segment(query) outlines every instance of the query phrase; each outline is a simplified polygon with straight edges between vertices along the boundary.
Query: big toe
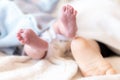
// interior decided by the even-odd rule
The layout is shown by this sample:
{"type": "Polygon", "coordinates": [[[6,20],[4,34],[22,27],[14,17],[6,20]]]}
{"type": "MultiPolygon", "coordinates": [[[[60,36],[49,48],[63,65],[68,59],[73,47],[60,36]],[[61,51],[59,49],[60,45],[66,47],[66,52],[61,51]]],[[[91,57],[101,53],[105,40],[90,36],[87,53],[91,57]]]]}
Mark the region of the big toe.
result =
{"type": "Polygon", "coordinates": [[[67,6],[67,11],[69,14],[73,14],[74,12],[74,10],[72,6],[68,5],[67,6]]]}

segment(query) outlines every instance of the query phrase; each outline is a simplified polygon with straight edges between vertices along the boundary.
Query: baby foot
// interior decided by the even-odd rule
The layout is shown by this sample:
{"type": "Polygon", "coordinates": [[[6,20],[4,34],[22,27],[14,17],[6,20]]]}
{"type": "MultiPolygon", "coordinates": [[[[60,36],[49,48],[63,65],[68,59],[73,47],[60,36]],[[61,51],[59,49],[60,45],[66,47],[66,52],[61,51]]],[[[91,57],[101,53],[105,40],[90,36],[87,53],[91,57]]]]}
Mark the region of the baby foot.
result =
{"type": "Polygon", "coordinates": [[[115,74],[116,72],[110,63],[105,60],[101,54],[99,47],[99,46],[96,42],[96,41],[91,40],[87,40],[83,38],[79,37],[76,37],[75,40],[74,39],[71,43],[71,50],[74,57],[76,61],[76,62],[78,65],[80,69],[82,74],[84,75],[82,76],[89,76],[102,75],[115,74]]]}
{"type": "Polygon", "coordinates": [[[76,22],[76,17],[77,11],[75,10],[74,9],[72,6],[68,5],[66,7],[65,5],[62,9],[62,13],[60,14],[62,14],[59,20],[59,24],[57,25],[59,34],[61,34],[67,37],[70,37],[71,38],[75,36],[76,34],[77,29],[76,22]]]}
{"type": "Polygon", "coordinates": [[[36,32],[34,32],[30,29],[20,29],[17,35],[17,37],[20,42],[25,45],[29,45],[29,46],[41,48],[42,46],[42,49],[45,45],[46,47],[46,42],[38,37],[35,33],[36,32]]]}
{"type": "Polygon", "coordinates": [[[30,57],[34,59],[40,59],[44,57],[45,53],[45,52],[48,48],[48,43],[45,41],[39,38],[35,33],[36,32],[34,32],[30,29],[20,29],[18,33],[17,32],[17,37],[19,41],[23,44],[24,44],[24,50],[26,54],[30,57]]]}
{"type": "MultiPolygon", "coordinates": [[[[30,38],[31,37],[30,34],[33,34],[29,32],[33,32],[31,30],[27,30],[27,29],[20,29],[17,34],[17,37],[21,44],[29,44],[31,40],[30,39],[32,38],[30,38]]],[[[34,34],[34,33],[33,33],[34,34]]]]}

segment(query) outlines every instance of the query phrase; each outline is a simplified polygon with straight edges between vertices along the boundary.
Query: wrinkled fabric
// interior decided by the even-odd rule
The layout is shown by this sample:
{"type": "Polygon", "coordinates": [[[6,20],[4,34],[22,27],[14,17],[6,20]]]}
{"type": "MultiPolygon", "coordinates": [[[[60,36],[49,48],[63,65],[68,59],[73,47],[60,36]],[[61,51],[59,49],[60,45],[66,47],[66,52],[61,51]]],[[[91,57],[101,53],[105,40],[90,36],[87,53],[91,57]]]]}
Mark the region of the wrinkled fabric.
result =
{"type": "Polygon", "coordinates": [[[55,21],[55,20],[50,21],[49,23],[43,26],[41,30],[39,28],[38,30],[37,24],[35,19],[32,15],[28,14],[23,14],[21,11],[14,2],[10,1],[1,1],[0,4],[0,51],[2,51],[6,53],[13,54],[16,48],[16,47],[21,45],[16,36],[17,33],[19,29],[23,28],[24,29],[28,28],[33,30],[37,35],[43,39],[48,42],[52,42],[51,41],[56,38],[63,40],[67,40],[67,38],[63,37],[65,36],[59,35],[54,32],[53,25],[55,21]]]}
{"type": "Polygon", "coordinates": [[[39,29],[37,28],[37,24],[33,16],[29,14],[26,15],[21,12],[21,11],[13,1],[0,1],[0,48],[2,51],[6,51],[6,49],[12,50],[11,52],[14,52],[13,48],[11,49],[11,47],[14,47],[21,45],[20,44],[16,36],[17,33],[19,29],[24,28],[22,29],[26,28],[30,28],[37,34],[39,33],[39,29]]]}

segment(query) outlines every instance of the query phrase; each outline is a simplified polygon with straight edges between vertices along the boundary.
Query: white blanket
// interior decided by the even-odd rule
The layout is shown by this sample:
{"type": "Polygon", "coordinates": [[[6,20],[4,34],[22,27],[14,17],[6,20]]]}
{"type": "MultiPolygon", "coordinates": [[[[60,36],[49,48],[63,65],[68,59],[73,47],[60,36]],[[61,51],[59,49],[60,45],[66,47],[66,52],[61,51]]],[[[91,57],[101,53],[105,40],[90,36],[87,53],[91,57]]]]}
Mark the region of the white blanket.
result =
{"type": "Polygon", "coordinates": [[[97,40],[106,44],[114,51],[119,54],[120,54],[120,34],[119,36],[120,32],[120,4],[119,4],[113,0],[76,0],[71,3],[71,4],[78,12],[77,19],[78,31],[78,35],[80,36],[84,36],[84,37],[92,39],[97,40]]]}
{"type": "MultiPolygon", "coordinates": [[[[53,55],[52,57],[46,58],[42,60],[33,60],[30,58],[26,56],[7,56],[1,53],[0,54],[0,80],[118,80],[120,79],[120,75],[119,74],[113,75],[100,76],[90,77],[82,77],[77,65],[73,58],[70,56],[68,57],[69,54],[67,53],[63,53],[66,51],[64,47],[67,49],[67,43],[65,42],[60,42],[56,41],[56,42],[51,44],[52,47],[49,49],[49,53],[52,53],[53,55]]],[[[119,63],[120,57],[116,56],[114,57],[110,57],[106,59],[111,63],[112,63],[113,67],[117,70],[118,73],[120,73],[120,66],[119,68],[120,62],[119,63]]]]}

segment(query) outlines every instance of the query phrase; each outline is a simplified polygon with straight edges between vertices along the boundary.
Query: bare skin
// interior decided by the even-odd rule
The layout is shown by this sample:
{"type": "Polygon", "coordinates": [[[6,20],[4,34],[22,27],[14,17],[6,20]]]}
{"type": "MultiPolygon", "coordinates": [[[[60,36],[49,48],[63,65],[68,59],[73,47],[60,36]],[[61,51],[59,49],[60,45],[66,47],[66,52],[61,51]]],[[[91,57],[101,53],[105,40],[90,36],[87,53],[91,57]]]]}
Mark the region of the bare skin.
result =
{"type": "Polygon", "coordinates": [[[56,33],[61,34],[69,38],[73,38],[76,34],[77,31],[76,18],[77,11],[75,10],[74,9],[72,6],[68,5],[66,7],[65,5],[62,9],[62,12],[60,18],[54,25],[54,26],[56,33]]]}
{"type": "Polygon", "coordinates": [[[111,64],[104,59],[101,54],[100,51],[98,44],[94,41],[92,40],[88,40],[81,37],[78,37],[76,38],[72,41],[71,46],[72,53],[75,59],[78,64],[83,75],[84,76],[91,76],[100,75],[115,74],[116,72],[113,68],[111,64]]]}
{"type": "Polygon", "coordinates": [[[45,56],[45,51],[47,51],[48,47],[48,43],[40,38],[30,29],[23,29],[19,30],[19,31],[17,35],[18,40],[24,45],[24,50],[27,55],[34,59],[39,59],[43,58],[44,54],[45,56]]]}
{"type": "MultiPolygon", "coordinates": [[[[21,43],[25,45],[24,49],[26,54],[32,58],[35,59],[41,59],[45,54],[45,52],[48,48],[48,43],[45,41],[41,39],[30,29],[23,29],[19,30],[19,31],[17,35],[18,39],[21,43]]],[[[61,34],[70,38],[75,36],[77,30],[76,23],[76,14],[77,14],[76,10],[73,9],[72,6],[68,5],[66,7],[65,5],[62,9],[62,14],[60,18],[55,24],[54,27],[53,25],[55,31],[57,34],[61,34]]]]}
{"type": "MultiPolygon", "coordinates": [[[[91,40],[87,40],[83,38],[79,37],[78,38],[74,38],[76,34],[77,29],[76,22],[76,16],[77,12],[72,6],[68,5],[63,7],[60,19],[57,21],[56,22],[53,27],[54,27],[54,29],[57,34],[61,34],[69,38],[73,38],[72,42],[71,43],[71,47],[72,53],[75,59],[78,64],[81,71],[84,76],[102,75],[107,74],[114,74],[115,72],[115,71],[110,64],[106,61],[105,60],[102,56],[100,52],[98,44],[95,41],[91,40]]],[[[27,54],[29,56],[34,59],[41,59],[45,54],[45,52],[48,48],[48,43],[45,41],[41,39],[30,29],[21,29],[18,33],[17,35],[18,39],[21,43],[25,45],[25,51],[27,54]]]]}

